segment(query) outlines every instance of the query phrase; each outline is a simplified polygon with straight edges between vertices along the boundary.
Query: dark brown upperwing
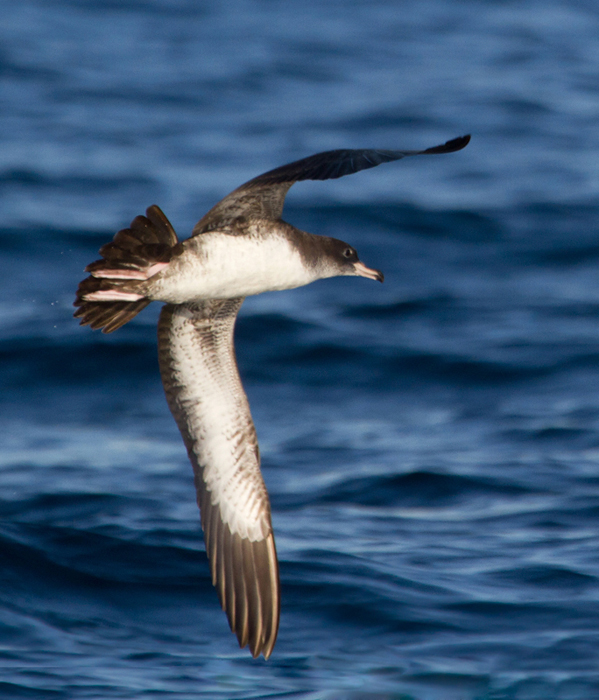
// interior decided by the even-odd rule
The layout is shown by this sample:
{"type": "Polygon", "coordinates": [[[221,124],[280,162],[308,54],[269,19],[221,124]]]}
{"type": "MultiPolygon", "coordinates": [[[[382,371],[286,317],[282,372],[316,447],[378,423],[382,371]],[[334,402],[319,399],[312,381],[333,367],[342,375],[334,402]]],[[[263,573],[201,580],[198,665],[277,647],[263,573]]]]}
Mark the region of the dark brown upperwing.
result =
{"type": "Polygon", "coordinates": [[[335,179],[409,156],[451,153],[462,149],[470,142],[470,134],[450,140],[441,145],[423,150],[387,150],[367,149],[349,150],[345,149],[322,152],[277,168],[256,177],[239,187],[214,206],[194,227],[193,236],[203,233],[240,220],[263,219],[277,220],[281,217],[285,197],[290,187],[296,182],[306,180],[320,180],[335,179]]]}

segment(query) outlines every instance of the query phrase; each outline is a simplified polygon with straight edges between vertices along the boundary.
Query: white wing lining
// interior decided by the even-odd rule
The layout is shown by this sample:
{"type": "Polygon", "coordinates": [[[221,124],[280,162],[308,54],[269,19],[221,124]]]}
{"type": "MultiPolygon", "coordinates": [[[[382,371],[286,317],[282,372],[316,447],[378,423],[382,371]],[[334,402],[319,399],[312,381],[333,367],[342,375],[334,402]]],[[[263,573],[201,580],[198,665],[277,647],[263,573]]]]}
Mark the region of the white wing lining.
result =
{"type": "Polygon", "coordinates": [[[280,592],[278,568],[268,496],[261,473],[257,439],[247,400],[238,373],[233,344],[233,327],[243,298],[182,305],[168,305],[163,308],[158,327],[160,369],[168,403],[182,434],[194,471],[198,502],[213,581],[232,630],[236,633],[241,647],[249,643],[254,658],[261,653],[268,659],[276,640],[280,608],[280,592]]]}

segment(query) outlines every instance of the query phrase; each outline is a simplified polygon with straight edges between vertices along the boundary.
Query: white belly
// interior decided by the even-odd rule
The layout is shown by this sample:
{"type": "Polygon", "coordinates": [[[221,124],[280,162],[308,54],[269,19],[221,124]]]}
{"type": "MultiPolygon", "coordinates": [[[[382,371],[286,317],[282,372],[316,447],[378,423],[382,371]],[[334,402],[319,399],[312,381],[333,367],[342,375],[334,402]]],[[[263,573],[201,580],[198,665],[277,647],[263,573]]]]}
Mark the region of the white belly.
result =
{"type": "Polygon", "coordinates": [[[190,239],[184,243],[184,251],[171,262],[168,267],[153,280],[149,292],[152,299],[176,304],[199,300],[243,297],[258,294],[266,291],[288,289],[308,284],[316,279],[315,273],[303,264],[301,256],[284,235],[273,233],[266,237],[250,233],[246,235],[228,235],[222,232],[210,232],[190,239]]]}

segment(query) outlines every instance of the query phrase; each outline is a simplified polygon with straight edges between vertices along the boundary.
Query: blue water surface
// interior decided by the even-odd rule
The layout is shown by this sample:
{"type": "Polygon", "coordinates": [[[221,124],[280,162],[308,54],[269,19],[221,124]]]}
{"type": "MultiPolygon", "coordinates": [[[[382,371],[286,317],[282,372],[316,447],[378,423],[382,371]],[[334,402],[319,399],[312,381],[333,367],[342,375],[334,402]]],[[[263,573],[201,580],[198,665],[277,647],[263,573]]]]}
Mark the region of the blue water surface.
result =
{"type": "Polygon", "coordinates": [[[0,0],[0,413],[0,697],[51,700],[291,698],[305,700],[570,700],[599,698],[599,5],[589,0],[410,2],[396,0],[0,0]],[[210,205],[255,174],[312,153],[335,148],[425,148],[469,132],[473,141],[462,153],[401,161],[333,182],[299,183],[290,193],[284,217],[299,227],[349,241],[368,265],[385,270],[385,285],[347,277],[247,300],[236,329],[239,361],[259,435],[281,566],[283,604],[279,640],[268,663],[238,649],[210,583],[189,463],[163,396],[157,369],[155,329],[158,308],[150,308],[111,337],[79,327],[71,317],[75,288],[98,248],[152,203],[160,204],[183,238],[210,205]]]}

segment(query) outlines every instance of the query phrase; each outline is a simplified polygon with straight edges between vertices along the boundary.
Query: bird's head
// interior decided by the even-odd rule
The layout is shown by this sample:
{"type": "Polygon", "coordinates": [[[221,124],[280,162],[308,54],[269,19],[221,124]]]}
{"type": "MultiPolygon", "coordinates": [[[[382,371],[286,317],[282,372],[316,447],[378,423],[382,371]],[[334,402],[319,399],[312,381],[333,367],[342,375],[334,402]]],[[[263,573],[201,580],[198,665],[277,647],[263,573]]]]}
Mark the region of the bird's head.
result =
{"type": "Polygon", "coordinates": [[[323,237],[322,242],[324,250],[324,255],[322,260],[323,266],[323,271],[327,272],[326,276],[340,276],[344,275],[353,276],[359,276],[383,282],[384,278],[383,272],[368,267],[360,261],[356,250],[350,245],[338,239],[323,237]]]}

